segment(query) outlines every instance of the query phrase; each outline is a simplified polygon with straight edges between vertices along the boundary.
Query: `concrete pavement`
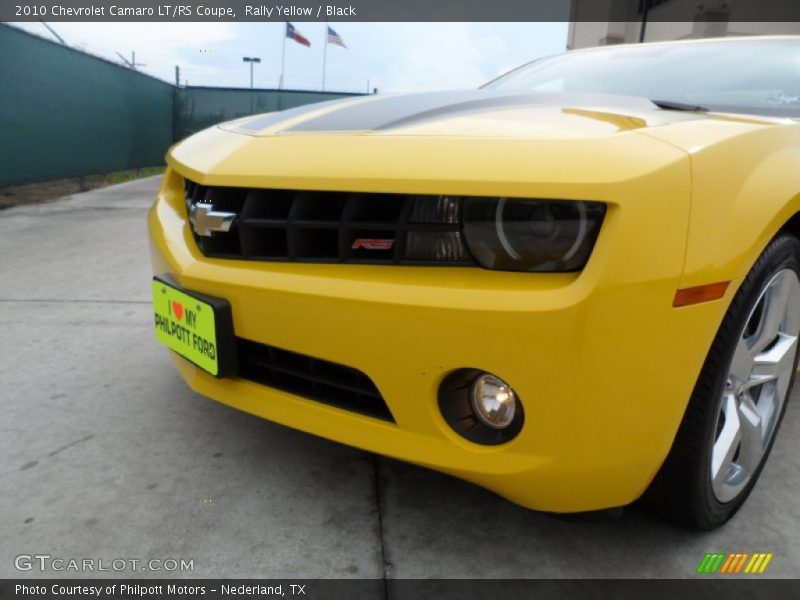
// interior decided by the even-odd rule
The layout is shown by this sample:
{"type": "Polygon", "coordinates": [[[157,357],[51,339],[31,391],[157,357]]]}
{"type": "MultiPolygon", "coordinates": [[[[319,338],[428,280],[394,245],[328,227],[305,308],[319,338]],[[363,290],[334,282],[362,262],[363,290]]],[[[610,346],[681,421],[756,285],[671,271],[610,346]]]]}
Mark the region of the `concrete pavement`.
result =
{"type": "Polygon", "coordinates": [[[76,572],[18,571],[13,562],[19,554],[46,554],[63,559],[193,559],[193,570],[181,573],[121,570],[119,576],[266,577],[274,578],[323,577],[691,577],[706,551],[774,552],[767,576],[796,578],[800,572],[799,536],[800,492],[800,409],[794,396],[770,461],[749,501],[732,522],[714,533],[677,530],[634,508],[615,521],[572,522],[524,510],[470,484],[303,434],[238,412],[192,393],[179,378],[165,350],[156,344],[152,331],[145,214],[159,182],[153,177],[71,197],[56,203],[0,211],[0,536],[0,577],[81,576],[76,572]]]}

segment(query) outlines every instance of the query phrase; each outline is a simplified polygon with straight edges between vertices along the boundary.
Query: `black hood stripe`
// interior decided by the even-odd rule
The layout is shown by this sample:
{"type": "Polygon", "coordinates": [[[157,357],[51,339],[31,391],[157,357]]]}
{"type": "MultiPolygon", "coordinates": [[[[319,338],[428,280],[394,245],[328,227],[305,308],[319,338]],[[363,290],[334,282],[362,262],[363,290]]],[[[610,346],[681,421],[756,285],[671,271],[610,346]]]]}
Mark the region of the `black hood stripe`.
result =
{"type": "MultiPolygon", "coordinates": [[[[648,99],[637,97],[601,94],[548,92],[532,93],[512,93],[481,90],[431,93],[384,97],[331,111],[317,117],[302,121],[284,130],[286,132],[348,132],[381,131],[415,125],[426,121],[511,108],[552,106],[573,108],[588,107],[616,107],[641,111],[652,111],[655,107],[648,99]]],[[[280,114],[290,117],[289,111],[280,114]]]]}
{"type": "Polygon", "coordinates": [[[333,104],[342,102],[346,102],[350,99],[341,100],[337,99],[327,101],[303,105],[294,108],[267,114],[261,117],[244,123],[235,127],[236,130],[248,133],[256,133],[268,127],[279,123],[286,120],[291,119],[309,112],[315,111],[333,104]]]}

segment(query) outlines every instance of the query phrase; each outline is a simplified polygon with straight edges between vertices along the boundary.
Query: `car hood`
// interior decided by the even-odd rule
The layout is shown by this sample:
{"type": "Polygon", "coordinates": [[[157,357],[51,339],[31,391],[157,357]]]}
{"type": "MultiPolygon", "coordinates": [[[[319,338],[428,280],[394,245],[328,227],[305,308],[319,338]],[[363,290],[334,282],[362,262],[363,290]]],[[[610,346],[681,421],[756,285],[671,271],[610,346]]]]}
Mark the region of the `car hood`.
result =
{"type": "Polygon", "coordinates": [[[702,113],[661,110],[645,98],[604,94],[549,92],[501,92],[490,90],[461,91],[381,96],[367,96],[313,104],[225,123],[219,126],[229,131],[254,136],[339,133],[382,135],[414,135],[486,137],[572,138],[601,137],[621,132],[674,123],[709,118],[702,113]]]}
{"type": "Polygon", "coordinates": [[[670,172],[674,183],[689,186],[689,155],[756,130],[776,126],[775,120],[660,109],[645,98],[592,94],[514,93],[479,90],[396,96],[368,96],[304,106],[285,111],[247,117],[206,129],[176,144],[167,155],[167,163],[182,176],[205,185],[416,193],[605,199],[617,194],[608,185],[638,185],[636,181],[660,172],[670,172]]]}

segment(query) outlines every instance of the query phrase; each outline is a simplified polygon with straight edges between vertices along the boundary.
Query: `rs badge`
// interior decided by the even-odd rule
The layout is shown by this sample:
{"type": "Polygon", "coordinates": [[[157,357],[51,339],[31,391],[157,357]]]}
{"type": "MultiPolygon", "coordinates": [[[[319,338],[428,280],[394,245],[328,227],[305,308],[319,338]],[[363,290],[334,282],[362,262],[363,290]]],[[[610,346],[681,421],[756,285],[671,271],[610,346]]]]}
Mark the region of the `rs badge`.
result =
{"type": "Polygon", "coordinates": [[[375,239],[359,238],[354,241],[351,248],[354,250],[358,249],[375,250],[388,250],[392,249],[394,243],[394,239],[375,239]]]}

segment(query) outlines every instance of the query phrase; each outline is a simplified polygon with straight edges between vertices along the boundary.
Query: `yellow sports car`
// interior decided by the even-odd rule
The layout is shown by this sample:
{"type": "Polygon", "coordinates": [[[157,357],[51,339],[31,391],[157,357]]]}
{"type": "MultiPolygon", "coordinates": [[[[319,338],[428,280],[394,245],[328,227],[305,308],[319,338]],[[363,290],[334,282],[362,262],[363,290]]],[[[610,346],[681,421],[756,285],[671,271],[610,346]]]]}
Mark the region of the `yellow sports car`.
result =
{"type": "Polygon", "coordinates": [[[239,409],[320,436],[441,471],[477,483],[521,505],[542,511],[577,512],[625,506],[645,494],[666,517],[691,526],[710,529],[723,523],[742,505],[759,476],[774,441],[796,371],[800,308],[800,38],[776,37],[647,44],[582,50],[538,60],[473,91],[363,97],[316,104],[224,123],[194,135],[171,149],[162,186],[150,214],[156,337],[172,350],[179,370],[193,390],[239,409]]]}

